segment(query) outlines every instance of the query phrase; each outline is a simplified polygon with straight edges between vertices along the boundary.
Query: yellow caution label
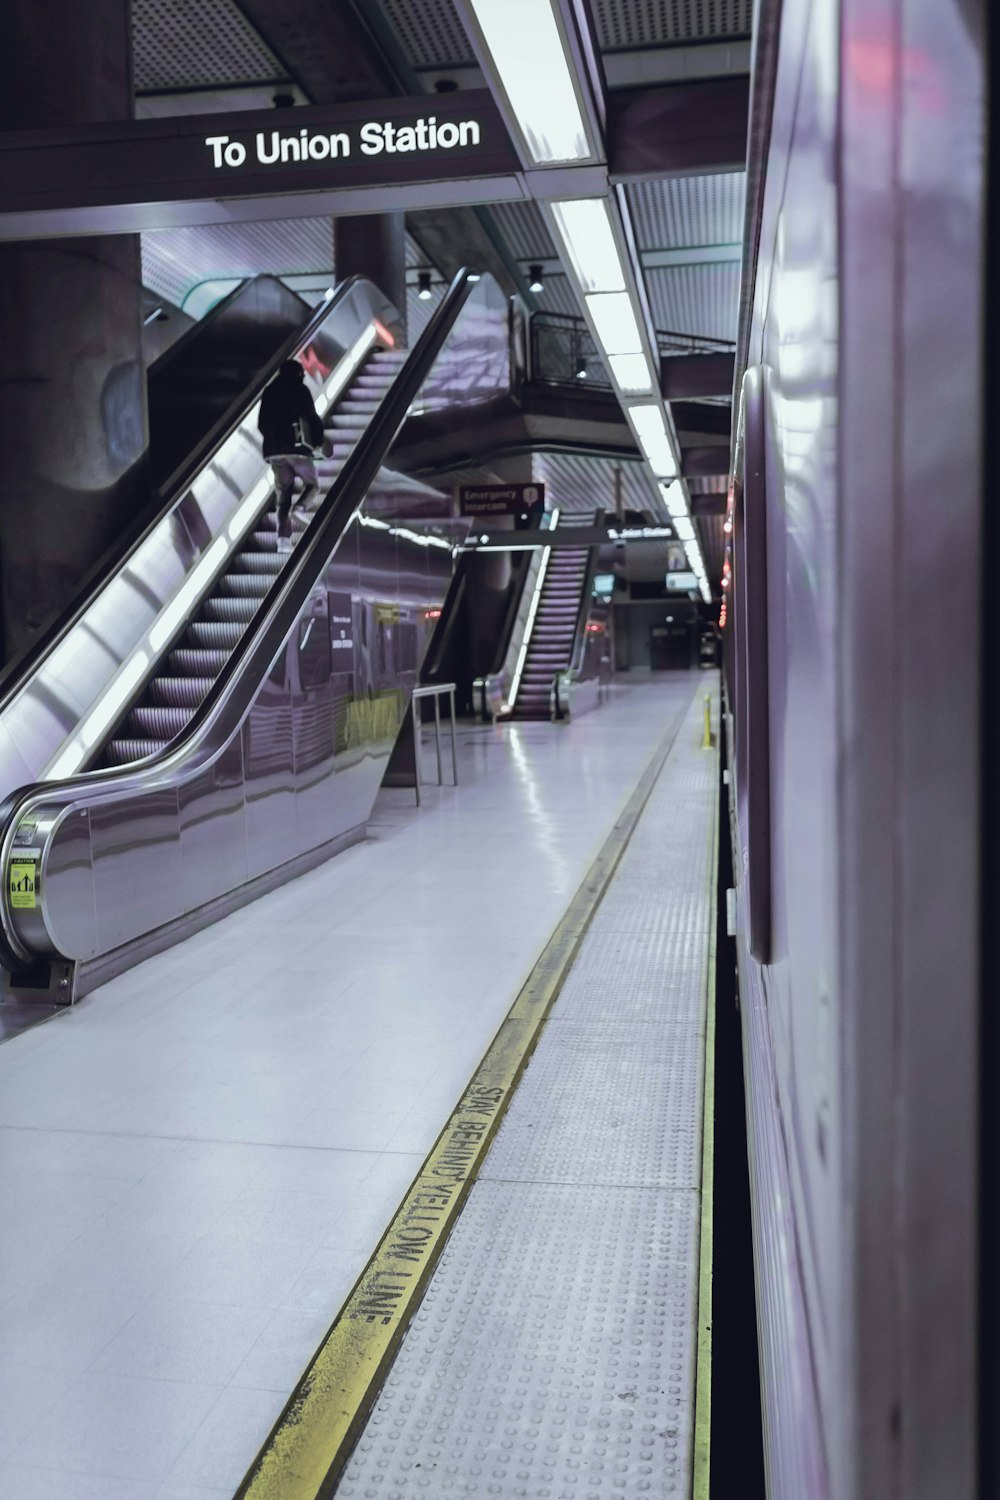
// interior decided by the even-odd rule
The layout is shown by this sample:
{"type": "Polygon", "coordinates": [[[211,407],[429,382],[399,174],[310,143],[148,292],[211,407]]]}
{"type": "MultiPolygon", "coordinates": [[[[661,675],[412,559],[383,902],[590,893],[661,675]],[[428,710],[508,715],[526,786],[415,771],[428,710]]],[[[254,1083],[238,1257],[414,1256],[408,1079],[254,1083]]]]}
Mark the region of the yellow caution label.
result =
{"type": "Polygon", "coordinates": [[[35,909],[37,905],[38,877],[38,865],[33,861],[11,861],[9,868],[9,901],[12,909],[35,909]]]}

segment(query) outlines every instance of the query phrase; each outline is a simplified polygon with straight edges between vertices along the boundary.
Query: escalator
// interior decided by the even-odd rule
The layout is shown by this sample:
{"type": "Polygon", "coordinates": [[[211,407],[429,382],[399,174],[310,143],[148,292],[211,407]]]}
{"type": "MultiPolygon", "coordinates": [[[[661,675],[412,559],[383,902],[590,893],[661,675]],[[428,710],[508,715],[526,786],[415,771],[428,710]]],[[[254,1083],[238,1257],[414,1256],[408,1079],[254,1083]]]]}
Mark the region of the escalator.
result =
{"type": "MultiPolygon", "coordinates": [[[[522,662],[511,692],[509,717],[515,720],[549,720],[555,711],[553,693],[557,679],[569,670],[578,655],[582,632],[586,628],[588,607],[598,551],[594,546],[552,548],[542,560],[535,586],[536,600],[528,616],[522,648],[522,662]]],[[[559,522],[559,529],[565,533],[575,522],[564,516],[559,522]]]]}
{"type": "MultiPolygon", "coordinates": [[[[255,526],[216,581],[179,639],[94,763],[96,767],[123,765],[161,751],[181,732],[207,696],[282,569],[286,558],[278,552],[275,518],[269,513],[260,515],[255,526]]],[[[316,462],[322,488],[330,488],[401,367],[406,355],[386,349],[371,352],[328,421],[332,448],[331,459],[316,462]]],[[[306,515],[296,510],[291,520],[296,541],[305,529],[306,515]]]]}
{"type": "Polygon", "coordinates": [[[376,311],[385,305],[377,289],[357,278],[339,291],[305,331],[298,354],[335,447],[321,472],[325,492],[312,515],[297,515],[292,552],[277,552],[269,472],[260,456],[254,400],[137,542],[64,623],[19,694],[9,695],[0,718],[0,767],[6,799],[0,812],[0,955],[16,989],[33,989],[66,1000],[360,838],[444,599],[467,523],[452,519],[450,493],[412,479],[394,463],[396,437],[411,410],[445,409],[461,391],[462,362],[487,326],[506,329],[506,300],[491,278],[460,272],[412,351],[397,354],[376,311]]]}

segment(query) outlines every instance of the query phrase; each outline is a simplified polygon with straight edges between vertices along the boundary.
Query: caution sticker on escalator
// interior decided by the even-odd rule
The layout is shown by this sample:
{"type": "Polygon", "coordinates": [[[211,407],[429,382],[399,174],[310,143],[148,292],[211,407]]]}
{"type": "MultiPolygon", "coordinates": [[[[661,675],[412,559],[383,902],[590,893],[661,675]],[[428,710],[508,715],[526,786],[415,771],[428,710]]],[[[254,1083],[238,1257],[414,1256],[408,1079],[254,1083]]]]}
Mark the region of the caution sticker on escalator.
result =
{"type": "Polygon", "coordinates": [[[13,860],[9,867],[9,901],[11,909],[35,909],[37,905],[38,881],[38,865],[35,861],[13,860]]]}

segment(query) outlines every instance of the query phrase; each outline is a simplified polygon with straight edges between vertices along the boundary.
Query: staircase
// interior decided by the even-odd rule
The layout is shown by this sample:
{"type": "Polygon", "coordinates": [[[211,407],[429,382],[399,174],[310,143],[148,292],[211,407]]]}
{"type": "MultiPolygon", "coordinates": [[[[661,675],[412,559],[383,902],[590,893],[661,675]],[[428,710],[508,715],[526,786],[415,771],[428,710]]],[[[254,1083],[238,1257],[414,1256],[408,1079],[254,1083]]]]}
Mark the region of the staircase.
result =
{"type": "Polygon", "coordinates": [[[551,717],[550,692],[555,674],[569,667],[583,588],[587,577],[589,548],[568,548],[553,548],[550,552],[523,668],[511,717],[516,720],[547,720],[551,717]]]}
{"type": "MultiPolygon", "coordinates": [[[[205,698],[288,560],[288,554],[277,551],[276,519],[272,508],[263,513],[201,603],[175,646],[164,659],[91,768],[125,765],[163,750],[186,726],[205,698]]],[[[334,408],[326,416],[323,424],[332,442],[332,457],[317,459],[321,495],[328,491],[408,355],[405,351],[376,350],[371,354],[334,408]]],[[[292,520],[293,540],[304,531],[310,517],[297,515],[293,498],[292,520]]]]}

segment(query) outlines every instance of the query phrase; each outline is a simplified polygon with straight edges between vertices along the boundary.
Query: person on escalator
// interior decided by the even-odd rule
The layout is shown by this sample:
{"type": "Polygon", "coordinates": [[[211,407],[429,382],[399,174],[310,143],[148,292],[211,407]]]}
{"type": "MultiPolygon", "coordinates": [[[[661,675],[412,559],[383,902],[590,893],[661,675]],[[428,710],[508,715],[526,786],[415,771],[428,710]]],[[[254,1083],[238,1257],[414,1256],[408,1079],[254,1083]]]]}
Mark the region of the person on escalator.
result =
{"type": "Polygon", "coordinates": [[[283,542],[291,542],[290,508],[296,479],[303,485],[298,504],[303,508],[319,487],[313,452],[323,444],[323,426],[305,382],[305,372],[297,360],[291,359],[284,362],[262,394],[257,425],[262,437],[262,453],[272,467],[277,493],[277,531],[280,551],[283,542]]]}

